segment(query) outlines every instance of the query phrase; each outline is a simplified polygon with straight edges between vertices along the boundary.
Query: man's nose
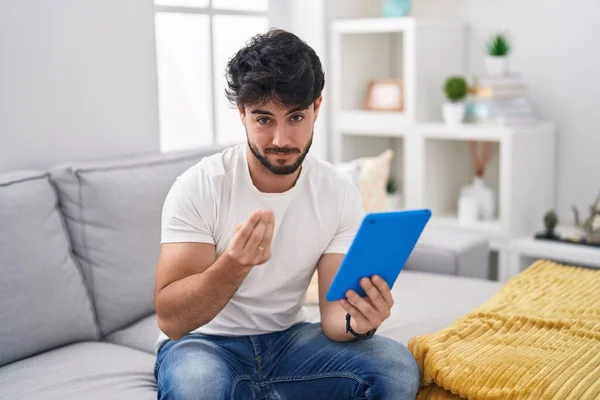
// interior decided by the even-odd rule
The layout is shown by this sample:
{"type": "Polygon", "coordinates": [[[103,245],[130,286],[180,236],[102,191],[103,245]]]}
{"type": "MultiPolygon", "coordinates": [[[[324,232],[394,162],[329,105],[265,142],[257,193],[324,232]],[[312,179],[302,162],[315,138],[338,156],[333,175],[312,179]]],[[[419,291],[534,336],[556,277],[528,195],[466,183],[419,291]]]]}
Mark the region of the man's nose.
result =
{"type": "Polygon", "coordinates": [[[291,143],[289,135],[289,130],[284,126],[278,126],[275,131],[274,133],[273,140],[273,145],[279,147],[284,147],[290,145],[291,143]]]}

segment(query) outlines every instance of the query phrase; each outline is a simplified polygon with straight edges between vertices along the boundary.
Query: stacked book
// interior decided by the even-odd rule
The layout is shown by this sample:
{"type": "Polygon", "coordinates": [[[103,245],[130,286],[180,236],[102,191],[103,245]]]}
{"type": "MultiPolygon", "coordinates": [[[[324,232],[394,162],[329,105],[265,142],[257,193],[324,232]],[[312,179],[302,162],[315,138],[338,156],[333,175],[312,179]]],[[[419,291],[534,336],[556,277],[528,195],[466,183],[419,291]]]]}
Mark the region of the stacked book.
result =
{"type": "Polygon", "coordinates": [[[499,123],[507,125],[529,125],[537,122],[538,118],[529,98],[527,88],[519,76],[512,75],[504,77],[482,77],[477,79],[474,84],[469,90],[470,95],[467,104],[467,120],[470,122],[485,123],[499,123]]]}

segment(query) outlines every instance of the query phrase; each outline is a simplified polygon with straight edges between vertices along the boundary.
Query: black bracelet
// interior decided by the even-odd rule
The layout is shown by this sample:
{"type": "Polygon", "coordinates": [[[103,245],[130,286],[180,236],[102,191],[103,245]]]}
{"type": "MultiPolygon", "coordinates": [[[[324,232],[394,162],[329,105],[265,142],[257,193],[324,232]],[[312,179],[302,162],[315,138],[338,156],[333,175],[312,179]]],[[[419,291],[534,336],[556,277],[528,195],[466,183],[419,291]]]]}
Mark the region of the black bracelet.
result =
{"type": "Polygon", "coordinates": [[[365,340],[372,338],[377,330],[377,328],[375,328],[365,334],[359,334],[354,331],[351,327],[350,323],[351,315],[347,313],[346,316],[346,333],[351,333],[354,337],[365,340]]]}

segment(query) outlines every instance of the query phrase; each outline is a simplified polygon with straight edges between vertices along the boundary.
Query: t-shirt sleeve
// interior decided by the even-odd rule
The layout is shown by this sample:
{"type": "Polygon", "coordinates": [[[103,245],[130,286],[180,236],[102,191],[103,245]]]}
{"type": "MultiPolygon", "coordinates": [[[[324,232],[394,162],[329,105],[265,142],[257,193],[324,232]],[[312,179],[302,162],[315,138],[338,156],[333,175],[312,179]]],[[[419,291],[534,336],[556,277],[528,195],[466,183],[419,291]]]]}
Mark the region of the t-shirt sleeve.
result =
{"type": "Polygon", "coordinates": [[[333,253],[346,254],[363,220],[365,213],[359,188],[353,184],[348,184],[346,191],[339,191],[344,195],[340,202],[341,206],[341,210],[338,228],[334,237],[325,251],[325,253],[333,253]]]}
{"type": "Polygon", "coordinates": [[[161,221],[161,243],[188,242],[198,242],[215,244],[214,237],[214,202],[210,182],[197,167],[186,171],[178,177],[168,192],[163,205],[161,221]]]}

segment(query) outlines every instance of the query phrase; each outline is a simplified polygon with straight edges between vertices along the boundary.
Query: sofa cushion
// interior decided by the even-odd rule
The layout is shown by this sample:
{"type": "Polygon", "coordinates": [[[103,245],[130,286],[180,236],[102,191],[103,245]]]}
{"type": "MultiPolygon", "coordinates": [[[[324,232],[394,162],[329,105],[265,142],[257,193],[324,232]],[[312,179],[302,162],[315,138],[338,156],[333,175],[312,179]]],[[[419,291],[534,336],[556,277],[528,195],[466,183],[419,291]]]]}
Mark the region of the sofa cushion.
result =
{"type": "Polygon", "coordinates": [[[489,239],[485,235],[472,232],[461,232],[430,226],[424,230],[415,248],[406,262],[404,269],[442,274],[463,276],[484,279],[488,279],[489,273],[489,239]]]}
{"type": "Polygon", "coordinates": [[[152,314],[152,315],[145,317],[140,320],[135,322],[131,325],[116,331],[107,336],[104,340],[108,342],[118,344],[150,353],[155,354],[156,343],[159,336],[159,331],[156,314],[152,314]]]}
{"type": "Polygon", "coordinates": [[[0,366],[48,349],[77,341],[97,339],[99,335],[94,319],[93,309],[80,272],[72,256],[67,233],[57,205],[57,197],[47,175],[42,172],[25,171],[0,175],[0,366]]]}
{"type": "Polygon", "coordinates": [[[95,305],[100,329],[104,335],[128,325],[153,312],[153,293],[156,263],[160,247],[160,228],[162,207],[167,193],[178,176],[205,156],[214,153],[219,149],[206,149],[201,151],[152,155],[104,162],[75,164],[58,166],[52,170],[52,178],[58,188],[61,207],[66,219],[75,255],[81,265],[95,305]]]}
{"type": "Polygon", "coordinates": [[[113,344],[96,342],[87,342],[66,346],[6,366],[0,369],[0,399],[41,400],[55,400],[74,399],[98,400],[111,399],[146,400],[156,399],[156,385],[153,373],[155,357],[142,352],[113,344]]]}

